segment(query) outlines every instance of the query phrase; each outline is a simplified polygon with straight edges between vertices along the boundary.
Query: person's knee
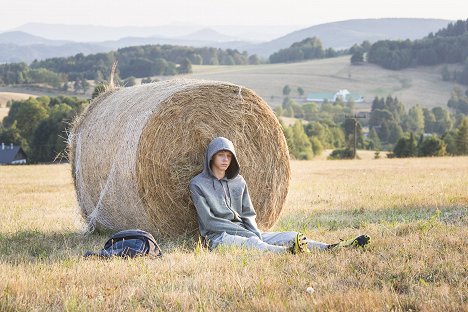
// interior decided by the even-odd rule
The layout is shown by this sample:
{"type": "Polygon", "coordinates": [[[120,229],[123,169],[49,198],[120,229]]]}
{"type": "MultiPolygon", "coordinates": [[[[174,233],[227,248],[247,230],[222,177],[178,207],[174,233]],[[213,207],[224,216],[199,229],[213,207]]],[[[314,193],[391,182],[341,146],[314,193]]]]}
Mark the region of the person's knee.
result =
{"type": "Polygon", "coordinates": [[[264,245],[266,245],[266,243],[261,240],[256,236],[251,236],[253,237],[249,237],[246,241],[245,239],[244,245],[248,247],[249,246],[254,247],[258,247],[264,245]]]}

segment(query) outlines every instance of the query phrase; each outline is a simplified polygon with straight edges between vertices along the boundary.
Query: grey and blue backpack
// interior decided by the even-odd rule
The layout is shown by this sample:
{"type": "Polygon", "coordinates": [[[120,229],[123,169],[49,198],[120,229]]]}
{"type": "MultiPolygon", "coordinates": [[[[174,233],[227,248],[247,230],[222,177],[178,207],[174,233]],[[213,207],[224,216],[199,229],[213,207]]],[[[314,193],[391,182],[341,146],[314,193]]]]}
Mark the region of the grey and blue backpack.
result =
{"type": "Polygon", "coordinates": [[[126,230],[115,233],[110,238],[105,244],[103,249],[96,253],[90,251],[86,252],[85,257],[94,256],[105,258],[117,257],[130,258],[134,258],[139,256],[162,257],[162,252],[153,235],[145,231],[137,229],[133,229],[131,230],[126,230]]]}

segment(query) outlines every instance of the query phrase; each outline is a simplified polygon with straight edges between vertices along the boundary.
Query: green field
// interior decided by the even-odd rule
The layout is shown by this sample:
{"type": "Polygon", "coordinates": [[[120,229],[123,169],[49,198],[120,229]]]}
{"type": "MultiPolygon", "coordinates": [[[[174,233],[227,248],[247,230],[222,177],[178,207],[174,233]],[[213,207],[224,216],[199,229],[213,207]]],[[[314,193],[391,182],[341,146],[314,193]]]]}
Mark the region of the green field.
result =
{"type": "Polygon", "coordinates": [[[361,160],[332,161],[320,160],[292,162],[292,182],[284,210],[273,230],[300,230],[313,239],[329,242],[363,233],[372,235],[372,245],[366,250],[343,250],[297,255],[277,255],[239,249],[210,252],[196,248],[196,242],[186,239],[159,241],[166,255],[161,259],[110,260],[104,261],[82,258],[84,251],[101,249],[107,235],[82,235],[83,224],[77,206],[69,165],[0,166],[0,282],[0,311],[205,311],[466,311],[468,302],[467,266],[468,238],[468,157],[396,159],[377,159],[366,157],[361,160]],[[307,287],[312,287],[315,292],[307,293],[307,287]]]}
{"type": "Polygon", "coordinates": [[[374,96],[384,97],[388,95],[397,96],[408,108],[418,104],[428,108],[438,106],[445,107],[455,83],[442,81],[441,76],[442,65],[438,66],[412,68],[398,71],[387,70],[375,65],[367,64],[356,66],[351,66],[348,55],[343,57],[318,60],[297,63],[287,64],[272,64],[241,66],[193,66],[193,73],[186,77],[226,81],[242,85],[252,89],[272,106],[280,105],[282,101],[282,90],[285,85],[290,85],[293,90],[291,96],[297,96],[296,87],[302,87],[306,93],[311,92],[335,92],[341,89],[347,89],[351,92],[361,94],[368,103],[364,105],[369,108],[374,96]]]}

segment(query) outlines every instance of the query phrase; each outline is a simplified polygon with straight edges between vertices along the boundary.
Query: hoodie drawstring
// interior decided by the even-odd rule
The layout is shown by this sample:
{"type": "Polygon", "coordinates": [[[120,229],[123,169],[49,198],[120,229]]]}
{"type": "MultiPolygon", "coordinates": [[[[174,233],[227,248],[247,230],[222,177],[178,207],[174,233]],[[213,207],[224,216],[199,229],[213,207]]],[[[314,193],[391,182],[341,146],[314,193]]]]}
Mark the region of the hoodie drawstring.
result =
{"type": "Polygon", "coordinates": [[[229,187],[229,183],[230,182],[226,181],[227,193],[221,180],[217,180],[220,182],[222,189],[224,193],[224,197],[227,208],[233,213],[234,219],[231,221],[240,221],[242,220],[240,216],[232,207],[232,202],[231,195],[229,187]]]}

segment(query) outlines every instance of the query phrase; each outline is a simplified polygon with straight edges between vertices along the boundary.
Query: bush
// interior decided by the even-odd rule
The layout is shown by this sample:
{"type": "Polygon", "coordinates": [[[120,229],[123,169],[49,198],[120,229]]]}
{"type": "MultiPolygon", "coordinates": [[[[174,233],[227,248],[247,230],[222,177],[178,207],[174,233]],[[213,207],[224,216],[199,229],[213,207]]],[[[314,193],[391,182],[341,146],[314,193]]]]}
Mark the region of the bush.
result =
{"type": "Polygon", "coordinates": [[[443,140],[440,139],[434,136],[430,136],[432,137],[427,138],[421,143],[419,147],[418,154],[420,156],[426,157],[431,156],[444,156],[446,153],[446,146],[443,140]]]}
{"type": "Polygon", "coordinates": [[[334,160],[339,159],[353,159],[353,150],[349,149],[336,149],[332,151],[332,152],[328,157],[328,159],[334,160]]]}
{"type": "Polygon", "coordinates": [[[398,158],[413,157],[417,156],[417,151],[416,142],[412,133],[411,133],[409,137],[404,137],[399,139],[393,151],[393,156],[398,158]]]}

